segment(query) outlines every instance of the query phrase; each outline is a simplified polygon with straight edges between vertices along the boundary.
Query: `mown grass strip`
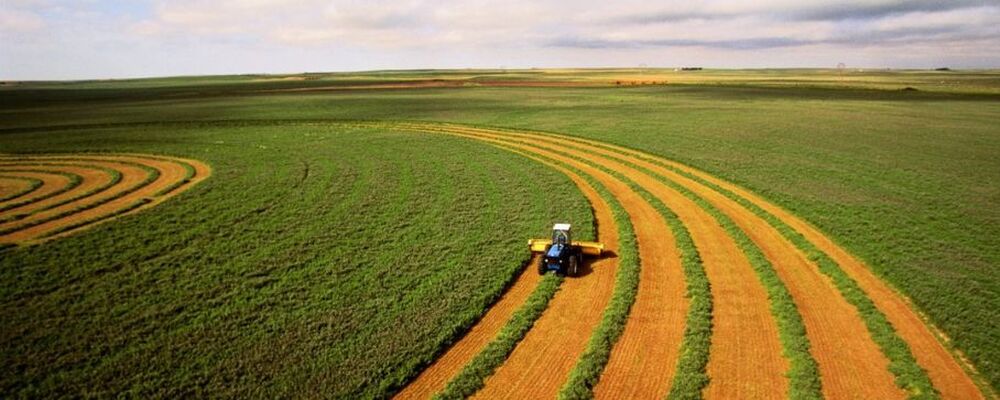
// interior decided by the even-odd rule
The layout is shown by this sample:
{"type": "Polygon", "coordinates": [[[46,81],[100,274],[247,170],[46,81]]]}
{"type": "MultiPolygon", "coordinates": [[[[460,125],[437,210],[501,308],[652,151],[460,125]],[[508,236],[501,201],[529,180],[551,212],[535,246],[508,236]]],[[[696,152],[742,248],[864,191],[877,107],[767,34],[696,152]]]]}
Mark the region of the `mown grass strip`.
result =
{"type": "MultiPolygon", "coordinates": [[[[542,280],[523,305],[512,316],[495,338],[471,361],[453,378],[441,392],[435,395],[433,399],[463,399],[472,395],[482,387],[485,381],[506,359],[531,328],[547,307],[549,302],[558,290],[564,278],[554,274],[548,274],[542,280]]],[[[525,268],[533,268],[530,264],[525,268]]]]}
{"type": "MultiPolygon", "coordinates": [[[[793,399],[822,399],[822,393],[818,365],[810,352],[810,346],[804,324],[790,293],[764,254],[735,223],[707,201],[681,185],[647,169],[622,159],[617,160],[622,163],[654,178],[692,200],[712,216],[729,234],[747,257],[752,267],[768,293],[771,312],[777,323],[784,357],[789,360],[789,397],[793,399]]],[[[697,370],[691,367],[698,364],[684,359],[690,352],[700,347],[688,345],[688,333],[686,332],[682,356],[669,398],[683,399],[700,398],[701,391],[708,382],[703,367],[700,374],[688,372],[697,370]],[[685,373],[693,373],[689,379],[685,377],[685,373]]],[[[676,216],[660,201],[644,190],[633,187],[661,212],[675,232],[687,232],[676,216]],[[681,226],[675,228],[674,222],[681,226]]],[[[705,278],[705,290],[709,289],[707,278],[702,268],[699,274],[688,274],[689,282],[697,283],[705,278]]],[[[691,318],[695,308],[701,308],[693,298],[688,320],[688,329],[692,329],[692,324],[705,321],[691,318]]],[[[690,241],[690,235],[685,238],[678,238],[678,246],[684,253],[687,246],[683,241],[690,241]]],[[[707,361],[709,341],[706,336],[704,344],[705,365],[707,361]]],[[[689,254],[683,254],[686,263],[689,254]]],[[[620,177],[625,180],[634,185],[629,179],[620,177]]]]}
{"type": "Polygon", "coordinates": [[[60,171],[34,170],[18,170],[24,172],[41,173],[59,175],[67,177],[71,181],[68,185],[45,195],[27,199],[1,207],[0,208],[0,213],[8,210],[17,208],[60,195],[79,186],[83,182],[83,178],[79,175],[60,171]]]}
{"type": "MultiPolygon", "coordinates": [[[[810,351],[810,347],[804,324],[790,293],[762,252],[736,224],[708,202],[682,186],[654,172],[620,158],[619,162],[652,177],[685,195],[713,216],[734,240],[744,253],[767,291],[772,315],[776,320],[785,358],[789,360],[789,397],[795,399],[822,399],[821,383],[817,364],[810,351]]],[[[708,377],[705,371],[709,355],[711,327],[711,293],[709,283],[689,233],[676,215],[658,199],[621,174],[596,165],[581,157],[567,156],[597,167],[625,182],[660,212],[677,236],[677,245],[682,253],[682,260],[688,285],[688,296],[691,302],[684,339],[676,375],[668,397],[675,399],[688,399],[701,398],[701,392],[708,382],[708,377]]],[[[577,148],[583,152],[594,153],[584,148],[577,148]]]]}
{"type": "Polygon", "coordinates": [[[594,188],[611,209],[619,236],[618,259],[618,270],[616,274],[614,290],[600,322],[595,328],[587,345],[559,393],[559,399],[570,399],[591,398],[593,389],[610,356],[611,349],[623,331],[631,307],[635,300],[638,288],[640,263],[634,229],[628,214],[614,195],[595,179],[576,168],[560,162],[565,167],[578,175],[594,188]]]}
{"type": "Polygon", "coordinates": [[[710,381],[706,370],[710,354],[712,327],[713,300],[710,283],[704,269],[700,255],[689,232],[679,217],[660,200],[632,180],[617,172],[589,162],[581,158],[573,157],[600,169],[625,183],[651,205],[662,216],[674,235],[675,245],[680,253],[683,271],[685,275],[686,289],[685,295],[689,302],[689,309],[685,321],[685,327],[675,374],[668,397],[672,399],[701,399],[701,392],[710,381]]]}
{"type": "Polygon", "coordinates": [[[22,177],[18,176],[5,176],[0,176],[0,178],[4,179],[25,181],[29,182],[29,186],[27,188],[17,192],[14,192],[0,198],[0,202],[4,202],[29,194],[34,191],[38,189],[43,185],[43,181],[35,178],[22,177]]]}
{"type": "Polygon", "coordinates": [[[170,193],[184,185],[190,183],[196,174],[196,171],[194,167],[188,163],[174,160],[170,160],[182,165],[185,169],[185,174],[184,178],[155,193],[154,196],[158,197],[166,195],[170,193]]]}
{"type": "MultiPolygon", "coordinates": [[[[111,176],[111,180],[105,184],[72,197],[38,209],[34,209],[26,213],[21,213],[0,219],[0,223],[4,223],[16,220],[23,219],[35,214],[83,199],[104,191],[119,183],[122,179],[122,174],[118,171],[110,168],[88,165],[84,167],[98,169],[107,173],[111,176]]],[[[60,165],[56,163],[45,164],[46,165],[60,165]]]]}
{"type": "MultiPolygon", "coordinates": [[[[581,173],[575,168],[567,166],[588,181],[610,205],[620,233],[626,233],[620,237],[619,266],[614,292],[600,323],[592,335],[584,352],[573,369],[568,380],[561,389],[559,399],[588,399],[593,397],[593,389],[597,384],[615,344],[623,331],[638,289],[640,263],[633,226],[627,213],[617,200],[595,178],[581,173]]],[[[684,393],[693,393],[697,396],[708,381],[706,370],[711,333],[711,291],[700,258],[688,232],[677,216],[635,183],[620,174],[581,158],[563,154],[567,157],[603,171],[625,183],[652,204],[664,217],[675,234],[676,244],[682,253],[682,263],[687,283],[687,295],[691,301],[682,347],[678,376],[683,376],[684,393]]],[[[515,137],[510,140],[524,144],[534,145],[515,137]]],[[[449,133],[448,127],[442,126],[436,128],[449,133]]],[[[422,129],[417,126],[409,129],[422,129]]]]}
{"type": "Polygon", "coordinates": [[[939,399],[939,394],[932,384],[926,371],[918,365],[908,345],[896,332],[887,318],[853,279],[848,276],[827,254],[821,251],[801,234],[776,217],[747,200],[709,182],[701,182],[736,201],[778,229],[780,233],[806,254],[810,260],[817,264],[821,272],[830,277],[847,300],[858,309],[872,337],[890,361],[889,369],[896,377],[896,385],[907,391],[911,399],[939,399]]]}
{"type": "Polygon", "coordinates": [[[594,331],[584,351],[571,372],[568,380],[560,390],[558,399],[587,399],[593,397],[592,390],[596,384],[610,356],[611,349],[623,331],[632,305],[635,300],[638,288],[640,265],[634,229],[628,214],[616,198],[593,178],[588,175],[582,175],[606,201],[610,207],[619,233],[618,266],[613,293],[600,322],[594,331]]]}
{"type": "Polygon", "coordinates": [[[653,158],[646,158],[646,160],[678,173],[724,195],[733,200],[773,226],[787,239],[806,254],[810,260],[816,264],[821,272],[831,279],[845,298],[858,310],[873,339],[890,361],[889,368],[896,378],[896,385],[907,392],[911,399],[938,399],[939,394],[931,382],[926,371],[918,365],[907,343],[900,338],[885,315],[880,311],[855,281],[851,278],[826,254],[818,249],[813,243],[775,216],[745,198],[715,184],[667,164],[653,158]]]}
{"type": "MultiPolygon", "coordinates": [[[[82,206],[45,218],[26,224],[13,227],[0,231],[0,235],[4,235],[33,227],[71,215],[95,208],[128,195],[150,184],[159,178],[160,172],[154,168],[139,164],[135,164],[148,171],[147,177],[141,182],[113,195],[95,202],[82,206]]],[[[52,232],[48,232],[39,238],[46,238],[67,230],[60,228],[52,232]]],[[[117,211],[111,214],[116,215],[122,214],[117,211]]],[[[72,224],[75,226],[79,224],[72,224]]]]}

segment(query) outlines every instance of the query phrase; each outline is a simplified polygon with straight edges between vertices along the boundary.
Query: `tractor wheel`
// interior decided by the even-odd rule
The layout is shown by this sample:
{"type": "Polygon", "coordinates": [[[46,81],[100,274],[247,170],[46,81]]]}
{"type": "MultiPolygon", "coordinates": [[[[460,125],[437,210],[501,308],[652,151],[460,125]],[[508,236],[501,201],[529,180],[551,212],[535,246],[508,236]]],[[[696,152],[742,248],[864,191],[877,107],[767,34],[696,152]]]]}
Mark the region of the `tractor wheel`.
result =
{"type": "Polygon", "coordinates": [[[544,257],[539,261],[538,266],[538,271],[539,275],[544,275],[546,272],[546,266],[544,257]]]}
{"type": "Polygon", "coordinates": [[[567,276],[577,276],[579,267],[579,255],[572,255],[569,259],[567,270],[567,276]]]}

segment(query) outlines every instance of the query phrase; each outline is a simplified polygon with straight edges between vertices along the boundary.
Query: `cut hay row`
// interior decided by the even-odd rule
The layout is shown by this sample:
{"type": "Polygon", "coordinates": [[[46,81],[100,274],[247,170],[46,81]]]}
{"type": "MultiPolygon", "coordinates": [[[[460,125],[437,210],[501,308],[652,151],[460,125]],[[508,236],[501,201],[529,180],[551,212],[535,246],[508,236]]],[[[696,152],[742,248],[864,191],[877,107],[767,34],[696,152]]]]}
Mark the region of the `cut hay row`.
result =
{"type": "Polygon", "coordinates": [[[6,183],[0,183],[0,204],[5,202],[14,200],[20,197],[25,196],[38,189],[43,185],[43,181],[39,179],[27,177],[9,176],[0,176],[0,182],[6,181],[6,183]]]}
{"type": "Polygon", "coordinates": [[[65,172],[73,173],[81,178],[81,184],[76,189],[40,201],[32,202],[10,212],[8,217],[0,219],[0,232],[23,223],[28,223],[46,218],[44,211],[56,209],[56,211],[48,213],[50,215],[58,213],[58,207],[73,203],[78,203],[89,197],[105,191],[120,182],[122,178],[122,173],[115,169],[102,165],[86,165],[67,163],[52,163],[46,164],[34,163],[17,162],[8,165],[0,164],[0,168],[7,167],[31,166],[35,168],[42,167],[53,169],[61,169],[65,172]]]}
{"type": "Polygon", "coordinates": [[[38,179],[43,182],[42,186],[37,190],[32,192],[30,196],[26,196],[23,198],[16,198],[4,203],[0,203],[0,212],[4,215],[11,215],[22,207],[54,197],[58,196],[71,190],[82,183],[83,179],[80,175],[66,172],[46,170],[19,169],[15,171],[9,173],[22,177],[28,177],[38,179]]]}
{"type": "Polygon", "coordinates": [[[35,196],[5,205],[0,214],[0,242],[9,245],[26,244],[66,235],[108,220],[158,204],[208,176],[210,169],[200,162],[176,158],[127,154],[61,154],[57,155],[0,155],[0,174],[28,179],[40,179],[42,183],[35,196]]]}
{"type": "MultiPolygon", "coordinates": [[[[733,250],[740,270],[706,268],[716,302],[738,310],[751,300],[754,307],[735,313],[743,322],[729,326],[732,332],[724,336],[721,324],[712,325],[712,346],[708,356],[708,376],[712,381],[704,391],[687,389],[678,398],[772,397],[815,398],[819,397],[912,398],[974,398],[982,396],[941,343],[917,338],[918,345],[930,351],[930,356],[905,348],[915,330],[933,338],[927,325],[896,327],[897,321],[907,322],[906,314],[916,315],[904,302],[881,298],[899,294],[877,290],[882,281],[871,282],[855,269],[867,269],[859,263],[852,265],[850,256],[808,225],[730,184],[722,186],[716,178],[709,180],[687,167],[632,150],[586,140],[541,133],[477,128],[450,124],[408,123],[383,127],[455,135],[498,144],[573,165],[592,177],[604,175],[606,184],[618,199],[638,196],[645,207],[626,207],[636,227],[644,273],[655,253],[642,251],[641,227],[675,212],[687,230],[696,224],[712,233],[691,234],[698,251],[720,252],[719,242],[733,250]],[[765,347],[770,354],[746,355],[761,344],[761,333],[774,343],[765,347]],[[843,268],[845,277],[858,281],[853,288],[835,273],[843,268]],[[725,282],[736,271],[747,280],[725,282]],[[726,355],[725,336],[735,338],[726,355]],[[779,373],[760,374],[773,365],[779,373]],[[647,206],[655,210],[655,215],[641,213],[647,206]],[[755,320],[771,328],[753,328],[755,320]],[[764,357],[754,364],[744,357],[764,357]],[[761,380],[762,376],[777,376],[777,381],[761,380]],[[944,363],[938,353],[947,355],[944,363]]],[[[522,347],[538,350],[525,341],[518,345],[508,360],[498,370],[521,371],[487,380],[502,382],[504,390],[480,391],[477,397],[516,393],[551,398],[551,391],[527,391],[538,383],[547,388],[558,373],[532,372],[511,361],[522,347]]],[[[574,384],[585,392],[563,391],[564,397],[588,397],[590,390],[601,387],[600,379],[574,384]]],[[[579,362],[592,365],[589,374],[605,379],[614,364],[579,362]]],[[[640,319],[635,314],[645,302],[640,288],[627,323],[640,319]]],[[[661,370],[680,369],[681,357],[661,359],[661,370]]],[[[602,343],[607,352],[623,343],[626,336],[602,343]]],[[[711,318],[738,318],[713,308],[711,318]]],[[[591,335],[591,343],[600,342],[600,329],[578,335],[591,335]]],[[[664,348],[673,346],[671,339],[652,335],[664,348]]],[[[539,321],[555,317],[556,311],[548,309],[539,321]]],[[[640,378],[657,380],[653,374],[637,373],[640,378]]],[[[665,232],[678,232],[677,226],[658,228],[665,232]]],[[[635,397],[663,397],[666,392],[654,396],[644,393],[635,397]]],[[[672,379],[667,385],[686,386],[672,379]]],[[[683,277],[691,282],[691,273],[683,277]]],[[[677,293],[659,293],[671,297],[677,293]]]]}

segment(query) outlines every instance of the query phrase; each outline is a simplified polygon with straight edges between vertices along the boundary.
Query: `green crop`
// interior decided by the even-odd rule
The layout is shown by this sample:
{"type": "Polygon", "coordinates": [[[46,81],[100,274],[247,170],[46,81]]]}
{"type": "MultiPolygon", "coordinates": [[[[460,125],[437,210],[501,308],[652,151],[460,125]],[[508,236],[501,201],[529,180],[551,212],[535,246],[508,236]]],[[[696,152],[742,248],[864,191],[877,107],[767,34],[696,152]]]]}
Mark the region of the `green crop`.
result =
{"type": "Polygon", "coordinates": [[[101,140],[87,142],[91,129],[32,135],[3,135],[5,151],[72,151],[155,152],[203,160],[213,167],[213,176],[162,205],[42,245],[0,250],[0,316],[1,392],[11,396],[41,397],[83,395],[283,397],[287,396],[384,397],[400,387],[458,338],[500,294],[527,257],[524,239],[546,234],[553,221],[574,221],[582,238],[594,234],[589,205],[565,176],[520,156],[473,141],[379,129],[287,124],[280,126],[153,126],[100,131],[101,140]],[[158,138],[160,143],[154,150],[147,143],[158,138]]]}
{"type": "MultiPolygon", "coordinates": [[[[137,364],[138,354],[165,354],[165,346],[122,358],[116,351],[125,345],[107,337],[141,338],[150,332],[185,325],[187,316],[209,309],[204,298],[218,298],[238,287],[236,278],[225,278],[235,266],[216,271],[214,265],[276,265],[273,273],[315,269],[297,257],[284,262],[279,247],[294,255],[332,243],[329,231],[312,247],[280,237],[297,227],[287,221],[307,219],[303,195],[320,200],[318,165],[352,171],[346,160],[372,166],[370,146],[339,139],[329,151],[328,123],[343,121],[436,121],[562,133],[638,149],[693,166],[755,192],[815,225],[913,301],[983,375],[984,387],[1000,385],[1000,74],[995,71],[868,71],[837,80],[826,70],[703,71],[698,80],[657,86],[570,88],[498,88],[267,92],[272,89],[443,79],[498,80],[499,71],[375,71],[349,74],[303,74],[303,81],[257,82],[257,76],[188,78],[27,84],[4,88],[0,97],[0,153],[130,151],[208,160],[217,173],[200,187],[149,210],[36,248],[0,250],[2,354],[19,354],[13,338],[32,337],[61,349],[74,349],[52,364],[51,373],[24,365],[22,372],[4,368],[2,392],[14,382],[53,388],[60,374],[64,388],[100,388],[117,361],[138,373],[147,393],[175,383],[181,389],[225,385],[238,393],[250,384],[235,377],[237,354],[259,354],[245,365],[277,364],[278,351],[245,343],[279,343],[278,334],[240,342],[218,330],[169,332],[172,342],[155,341],[147,346],[187,343],[197,338],[199,345],[178,346],[180,353],[167,358],[170,368],[137,364]],[[58,321],[77,331],[71,339],[53,328],[46,335],[22,336],[39,331],[40,322],[25,323],[26,314],[59,315],[54,310],[108,310],[91,297],[110,293],[129,300],[118,306],[132,319],[96,329],[109,316],[87,318],[88,326],[65,315],[58,321]],[[101,276],[133,275],[113,291],[103,283],[89,296],[79,286],[94,270],[101,276]],[[190,292],[155,302],[155,293],[190,292]],[[243,343],[239,350],[205,343],[243,343]],[[230,370],[211,379],[204,370],[230,370]],[[155,312],[175,318],[162,323],[155,312]],[[137,271],[159,270],[152,278],[137,271]],[[225,206],[204,205],[204,197],[225,206]]],[[[314,382],[326,382],[351,368],[372,372],[372,382],[353,376],[354,388],[391,383],[369,393],[391,393],[467,327],[512,275],[510,269],[464,288],[478,291],[482,301],[468,309],[455,306],[434,315],[450,322],[437,327],[447,334],[415,333],[419,341],[401,357],[372,353],[324,370],[318,360],[314,382]]],[[[521,193],[542,204],[518,206],[527,214],[558,205],[546,203],[544,182],[523,189],[539,169],[495,182],[500,193],[521,193]]],[[[599,80],[629,70],[507,71],[505,76],[518,79],[599,80]]],[[[249,378],[267,382],[261,396],[292,391],[291,386],[276,390],[276,382],[295,382],[275,370],[250,370],[249,378]]],[[[390,154],[383,169],[421,168],[390,154]]],[[[538,235],[549,220],[511,222],[538,235]]],[[[287,339],[318,336],[315,326],[299,326],[287,339]]],[[[268,304],[266,318],[303,318],[268,304]]],[[[417,284],[391,284],[382,293],[405,293],[417,284]]],[[[348,184],[361,174],[333,175],[329,179],[348,184]]],[[[371,205],[397,198],[384,193],[371,199],[371,205]]],[[[256,325],[249,310],[234,314],[256,325]]],[[[342,210],[363,227],[368,221],[342,210]]],[[[440,147],[441,138],[417,146],[440,147]]],[[[357,131],[357,139],[366,142],[369,131],[357,131]]],[[[307,352],[287,351],[291,361],[307,352]]],[[[46,364],[52,352],[36,357],[46,364]]]]}

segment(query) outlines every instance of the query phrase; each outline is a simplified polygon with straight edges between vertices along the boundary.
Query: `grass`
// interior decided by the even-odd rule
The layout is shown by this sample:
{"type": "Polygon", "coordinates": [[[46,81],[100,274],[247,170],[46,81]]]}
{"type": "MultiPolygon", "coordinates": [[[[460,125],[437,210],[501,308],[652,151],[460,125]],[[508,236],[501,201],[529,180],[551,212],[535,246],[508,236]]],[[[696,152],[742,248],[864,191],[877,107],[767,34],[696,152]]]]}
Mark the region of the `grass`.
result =
{"type": "MultiPolygon", "coordinates": [[[[932,72],[928,71],[865,71],[839,81],[823,70],[704,71],[671,79],[667,86],[580,88],[506,88],[472,87],[460,89],[383,90],[301,93],[263,93],[260,89],[434,78],[493,79],[501,71],[386,71],[352,74],[310,74],[304,82],[245,82],[259,77],[176,78],[120,82],[38,83],[4,88],[0,101],[0,147],[4,152],[105,150],[163,153],[212,161],[266,155],[276,168],[253,168],[227,160],[237,176],[254,173],[269,178],[293,167],[284,164],[299,158],[293,153],[271,154],[277,149],[287,149],[290,138],[306,141],[329,120],[438,121],[565,133],[635,148],[690,165],[747,188],[817,226],[911,299],[981,373],[987,386],[1000,386],[1000,281],[994,267],[1000,263],[1000,157],[998,76],[995,71],[932,72]],[[896,90],[907,85],[918,88],[917,93],[896,90]],[[270,151],[251,149],[254,144],[269,146],[270,151]]],[[[600,79],[608,75],[634,74],[639,70],[507,71],[506,77],[558,79],[600,79]]],[[[249,214],[231,228],[217,228],[227,240],[272,217],[261,199],[276,199],[270,191],[247,200],[263,214],[249,214]]],[[[141,225],[163,223],[159,216],[174,203],[200,201],[198,193],[184,193],[182,199],[122,219],[141,225]]],[[[34,257],[76,256],[60,242],[95,248],[73,236],[49,244],[34,257]]],[[[150,254],[129,250],[125,256],[90,262],[106,266],[136,264],[150,254]]],[[[18,285],[54,287],[51,277],[32,268],[18,285]]],[[[181,246],[154,239],[148,252],[181,246]]],[[[151,387],[173,382],[168,373],[147,383],[151,387]]],[[[202,190],[225,199],[214,183],[202,190]]],[[[205,214],[197,212],[184,222],[195,223],[205,214]]],[[[111,229],[110,225],[85,234],[90,237],[111,229]]],[[[131,324],[125,332],[142,328],[144,320],[131,324]]],[[[281,379],[250,374],[269,383],[281,379]]],[[[47,258],[48,265],[62,265],[58,258],[47,258]]],[[[6,274],[2,291],[13,286],[6,274]]],[[[1,263],[18,250],[7,249],[1,263]]],[[[17,322],[4,314],[4,326],[17,322]]],[[[152,284],[139,278],[133,285],[152,284]]],[[[213,269],[217,262],[200,263],[213,269]]],[[[509,180],[499,185],[520,184],[509,180]]]]}
{"type": "Polygon", "coordinates": [[[0,352],[7,361],[0,369],[0,392],[6,397],[100,396],[181,397],[205,394],[239,397],[331,396],[336,397],[383,397],[394,391],[461,335],[499,295],[526,257],[523,239],[544,234],[554,220],[573,220],[582,238],[593,234],[589,205],[568,179],[521,157],[484,145],[434,136],[399,133],[388,130],[303,125],[295,127],[148,128],[138,137],[133,129],[109,129],[100,135],[106,138],[83,146],[77,131],[58,138],[45,134],[43,146],[31,139],[9,142],[5,151],[30,150],[143,152],[150,140],[163,139],[156,151],[204,160],[213,167],[213,177],[162,205],[43,245],[5,249],[0,260],[0,321],[0,352]],[[559,205],[543,201],[551,195],[561,198],[559,205]]]}
{"type": "Polygon", "coordinates": [[[542,280],[523,305],[519,308],[494,339],[450,381],[442,391],[434,396],[434,399],[462,399],[470,397],[484,385],[486,379],[504,362],[515,347],[531,328],[536,320],[540,317],[551,299],[558,290],[563,278],[555,274],[547,274],[542,280]]]}

